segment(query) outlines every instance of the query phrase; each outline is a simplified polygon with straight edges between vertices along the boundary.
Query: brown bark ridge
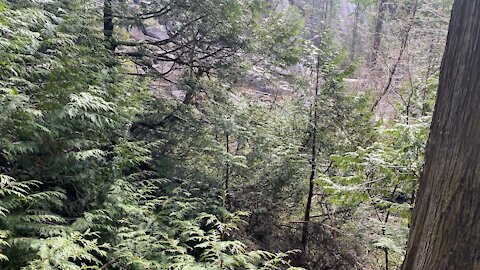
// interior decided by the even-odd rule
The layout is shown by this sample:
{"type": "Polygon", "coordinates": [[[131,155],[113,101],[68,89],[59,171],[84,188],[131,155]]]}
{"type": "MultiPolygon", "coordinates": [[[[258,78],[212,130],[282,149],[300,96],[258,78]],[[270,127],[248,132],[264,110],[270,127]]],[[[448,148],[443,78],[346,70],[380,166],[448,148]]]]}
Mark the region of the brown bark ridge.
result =
{"type": "Polygon", "coordinates": [[[456,0],[453,7],[446,48],[443,58],[437,100],[432,122],[430,137],[427,144],[425,164],[413,217],[413,226],[410,232],[406,256],[402,270],[475,270],[480,269],[480,104],[480,0],[456,0]]]}

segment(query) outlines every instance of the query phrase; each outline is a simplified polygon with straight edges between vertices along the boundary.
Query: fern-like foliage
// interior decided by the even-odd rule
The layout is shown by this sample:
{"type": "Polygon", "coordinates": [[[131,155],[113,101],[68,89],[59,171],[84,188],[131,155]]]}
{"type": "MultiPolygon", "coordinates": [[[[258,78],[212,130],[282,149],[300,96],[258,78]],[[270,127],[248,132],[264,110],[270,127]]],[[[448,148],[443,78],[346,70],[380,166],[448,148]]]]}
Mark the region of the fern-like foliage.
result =
{"type": "Polygon", "coordinates": [[[46,205],[58,204],[65,198],[64,194],[58,191],[42,192],[33,192],[31,191],[41,183],[37,181],[27,181],[19,182],[6,175],[0,175],[0,234],[1,238],[0,245],[0,257],[4,262],[2,267],[6,269],[18,269],[18,264],[25,263],[25,269],[82,269],[82,265],[94,265],[99,263],[98,257],[106,254],[104,250],[106,246],[97,244],[97,234],[93,233],[88,230],[82,233],[65,226],[65,219],[44,209],[46,205]],[[10,257],[14,259],[11,265],[8,261],[10,257]]]}
{"type": "MultiPolygon", "coordinates": [[[[152,187],[152,180],[129,183],[124,180],[117,180],[111,192],[111,198],[123,198],[111,204],[112,208],[104,213],[121,213],[120,216],[105,215],[102,220],[117,220],[118,224],[116,228],[112,228],[116,236],[112,243],[112,251],[110,255],[111,264],[122,269],[271,269],[284,269],[288,264],[288,254],[275,254],[265,251],[251,250],[241,241],[233,239],[231,234],[237,227],[236,222],[241,222],[241,216],[246,213],[224,213],[221,217],[201,211],[206,208],[205,202],[198,198],[192,198],[186,190],[178,188],[173,192],[173,196],[154,197],[153,194],[158,193],[158,189],[152,187]]],[[[156,183],[164,183],[163,180],[156,183]]]]}
{"type": "MultiPolygon", "coordinates": [[[[288,254],[274,254],[269,252],[253,250],[240,241],[235,239],[233,234],[245,213],[229,213],[224,210],[218,215],[205,212],[210,209],[205,200],[195,197],[180,185],[167,192],[168,187],[176,186],[166,179],[156,179],[153,171],[138,171],[115,180],[109,188],[103,208],[86,214],[72,225],[76,228],[90,228],[99,232],[98,240],[110,247],[104,265],[120,269],[284,269],[288,264],[288,254]]],[[[124,142],[116,147],[115,168],[121,171],[132,170],[140,164],[150,161],[150,144],[139,142],[124,142]]]]}

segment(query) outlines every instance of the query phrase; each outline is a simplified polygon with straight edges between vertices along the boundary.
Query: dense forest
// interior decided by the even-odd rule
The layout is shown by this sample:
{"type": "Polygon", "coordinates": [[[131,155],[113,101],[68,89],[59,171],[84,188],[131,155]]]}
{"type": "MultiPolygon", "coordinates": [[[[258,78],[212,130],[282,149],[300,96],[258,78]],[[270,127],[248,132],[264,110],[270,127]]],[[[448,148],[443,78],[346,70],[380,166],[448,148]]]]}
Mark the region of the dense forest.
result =
{"type": "Polygon", "coordinates": [[[480,269],[480,118],[476,115],[480,102],[480,2],[473,0],[61,0],[0,0],[0,269],[60,270],[221,269],[393,270],[480,269]]]}

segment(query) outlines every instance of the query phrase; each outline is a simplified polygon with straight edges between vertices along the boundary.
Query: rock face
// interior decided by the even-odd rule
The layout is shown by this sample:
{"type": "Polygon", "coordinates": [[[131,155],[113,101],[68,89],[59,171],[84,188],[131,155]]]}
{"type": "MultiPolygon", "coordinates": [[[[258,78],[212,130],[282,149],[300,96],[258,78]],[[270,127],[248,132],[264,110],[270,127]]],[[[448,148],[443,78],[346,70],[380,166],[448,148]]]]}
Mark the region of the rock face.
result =
{"type": "Polygon", "coordinates": [[[151,40],[164,40],[169,38],[166,27],[162,25],[161,26],[149,27],[148,27],[143,31],[137,27],[133,27],[129,30],[130,34],[134,39],[138,41],[151,40]]]}

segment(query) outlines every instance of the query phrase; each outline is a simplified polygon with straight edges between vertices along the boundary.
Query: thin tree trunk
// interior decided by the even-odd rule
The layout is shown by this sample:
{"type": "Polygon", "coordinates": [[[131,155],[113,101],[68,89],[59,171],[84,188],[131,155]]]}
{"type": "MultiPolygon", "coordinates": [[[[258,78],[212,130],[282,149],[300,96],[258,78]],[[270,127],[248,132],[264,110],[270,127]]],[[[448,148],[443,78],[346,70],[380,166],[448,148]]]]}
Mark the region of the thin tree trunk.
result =
{"type": "Polygon", "coordinates": [[[391,68],[387,82],[383,90],[379,96],[375,101],[371,108],[371,111],[375,111],[374,110],[378,105],[382,99],[388,92],[389,91],[393,81],[393,79],[397,70],[397,69],[401,62],[404,53],[407,48],[409,39],[410,33],[412,29],[418,7],[418,0],[416,0],[414,3],[412,14],[404,35],[398,56],[392,68],[391,68]]]}
{"type": "Polygon", "coordinates": [[[304,220],[302,234],[302,239],[301,241],[304,254],[307,255],[308,250],[308,246],[309,226],[311,215],[312,201],[314,193],[314,181],[316,173],[316,164],[317,152],[316,145],[318,113],[318,103],[319,83],[320,65],[320,61],[319,56],[317,60],[316,70],[315,93],[313,105],[313,118],[311,119],[312,129],[310,134],[312,143],[310,163],[311,163],[311,168],[309,180],[309,186],[306,205],[305,210],[304,220]]]}
{"type": "MultiPolygon", "coordinates": [[[[226,162],[225,175],[225,184],[226,202],[226,206],[227,210],[231,211],[232,210],[232,206],[230,190],[230,162],[228,161],[226,162]]],[[[227,154],[230,153],[230,149],[229,144],[230,144],[229,135],[230,134],[226,133],[226,150],[227,154]]]]}
{"type": "Polygon", "coordinates": [[[377,61],[379,49],[380,49],[382,32],[383,28],[383,21],[384,23],[386,4],[387,0],[380,0],[378,8],[377,17],[375,25],[374,39],[373,43],[372,60],[372,64],[375,65],[377,61]]]}
{"type": "MultiPolygon", "coordinates": [[[[382,230],[382,235],[385,236],[386,234],[386,227],[388,223],[391,212],[390,209],[387,209],[387,212],[384,220],[384,224],[382,230]]],[[[385,265],[385,270],[389,270],[389,250],[386,246],[384,249],[385,265]]],[[[391,194],[390,198],[392,201],[394,200],[396,191],[398,187],[398,185],[396,185],[393,190],[391,194]]]]}
{"type": "Polygon", "coordinates": [[[471,270],[480,269],[480,138],[480,67],[480,1],[466,0],[455,0],[445,52],[443,59],[436,104],[433,117],[430,135],[426,151],[426,159],[414,210],[413,223],[408,242],[407,253],[402,269],[407,270],[471,270]]]}

